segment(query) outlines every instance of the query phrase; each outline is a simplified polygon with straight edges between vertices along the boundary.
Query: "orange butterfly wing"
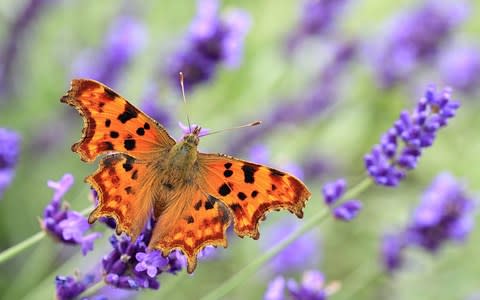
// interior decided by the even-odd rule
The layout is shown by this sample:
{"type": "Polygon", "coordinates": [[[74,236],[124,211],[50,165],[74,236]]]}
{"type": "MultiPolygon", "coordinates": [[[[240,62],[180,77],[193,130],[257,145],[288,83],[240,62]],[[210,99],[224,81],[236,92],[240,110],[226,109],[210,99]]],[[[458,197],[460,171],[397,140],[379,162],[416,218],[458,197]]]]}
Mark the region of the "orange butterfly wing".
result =
{"type": "Polygon", "coordinates": [[[303,209],[311,194],[305,185],[297,178],[289,174],[267,167],[220,154],[209,154],[199,153],[199,160],[201,176],[205,180],[204,184],[206,192],[217,198],[230,208],[233,214],[235,231],[240,237],[249,236],[255,239],[259,238],[258,224],[265,217],[266,213],[272,210],[286,209],[293,213],[299,218],[303,218],[303,209]]]}
{"type": "Polygon", "coordinates": [[[162,126],[144,114],[107,86],[93,80],[83,79],[76,79],[71,81],[71,87],[67,94],[61,98],[61,102],[71,105],[82,115],[84,121],[83,138],[72,146],[72,151],[77,152],[83,160],[88,162],[92,161],[101,154],[110,154],[102,159],[99,167],[95,173],[87,177],[86,181],[94,187],[98,194],[99,204],[89,217],[90,224],[102,216],[112,217],[116,220],[118,233],[125,232],[134,238],[138,236],[149,216],[154,203],[154,196],[150,187],[153,183],[155,176],[153,169],[148,163],[166,156],[166,152],[176,143],[162,126]]]}
{"type": "Polygon", "coordinates": [[[161,249],[164,255],[166,255],[175,249],[181,250],[187,259],[187,272],[192,273],[197,265],[197,256],[201,249],[208,245],[227,247],[226,231],[231,222],[231,217],[229,209],[221,202],[197,188],[193,188],[184,192],[175,202],[171,207],[167,208],[159,218],[155,225],[149,247],[161,249]]]}
{"type": "Polygon", "coordinates": [[[72,146],[72,151],[77,152],[83,161],[91,162],[99,155],[105,153],[120,152],[136,158],[141,158],[151,153],[158,148],[170,148],[175,144],[175,140],[171,138],[163,127],[140,111],[110,88],[94,80],[82,79],[76,79],[71,81],[71,87],[67,94],[61,98],[61,102],[71,105],[81,114],[84,120],[83,138],[72,146]]]}

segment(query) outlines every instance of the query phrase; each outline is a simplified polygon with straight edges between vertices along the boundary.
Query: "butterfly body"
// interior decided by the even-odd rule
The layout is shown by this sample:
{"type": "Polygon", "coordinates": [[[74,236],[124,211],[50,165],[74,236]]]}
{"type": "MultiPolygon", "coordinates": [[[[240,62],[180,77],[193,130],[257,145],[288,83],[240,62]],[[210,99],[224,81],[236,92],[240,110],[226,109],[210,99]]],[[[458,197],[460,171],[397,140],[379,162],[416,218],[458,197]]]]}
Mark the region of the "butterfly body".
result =
{"type": "Polygon", "coordinates": [[[156,221],[149,247],[161,250],[165,256],[174,249],[182,250],[187,259],[187,270],[191,273],[195,269],[197,253],[206,245],[227,246],[226,231],[233,221],[235,231],[240,237],[249,236],[255,239],[259,237],[258,224],[270,210],[287,209],[299,217],[303,216],[302,208],[311,195],[305,185],[295,177],[281,171],[221,154],[206,154],[198,151],[200,127],[196,127],[178,142],[171,138],[163,127],[109,88],[98,82],[86,79],[76,79],[61,101],[75,107],[84,118],[83,138],[72,146],[72,150],[80,155],[82,160],[90,162],[101,156],[99,168],[85,180],[99,193],[99,204],[90,215],[88,222],[92,223],[100,217],[107,216],[115,219],[118,233],[124,232],[134,239],[138,237],[152,213],[156,221]]]}

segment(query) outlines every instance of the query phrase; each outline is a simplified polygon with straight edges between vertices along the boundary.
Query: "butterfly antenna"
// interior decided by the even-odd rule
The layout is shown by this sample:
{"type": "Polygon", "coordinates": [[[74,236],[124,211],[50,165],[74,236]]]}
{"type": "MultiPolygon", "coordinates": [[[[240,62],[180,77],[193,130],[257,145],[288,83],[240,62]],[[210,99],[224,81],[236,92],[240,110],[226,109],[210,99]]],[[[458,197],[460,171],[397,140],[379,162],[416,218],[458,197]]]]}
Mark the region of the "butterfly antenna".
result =
{"type": "Polygon", "coordinates": [[[202,135],[202,137],[210,135],[215,134],[226,131],[243,128],[256,126],[261,124],[263,122],[259,121],[256,121],[251,123],[239,126],[233,127],[228,128],[214,131],[206,133],[207,134],[202,135]]]}
{"type": "MultiPolygon", "coordinates": [[[[184,77],[183,72],[179,72],[180,80],[181,89],[183,98],[183,100],[186,106],[186,101],[184,85],[184,77]]],[[[192,133],[192,130],[190,121],[188,111],[187,109],[187,124],[188,122],[189,133],[192,133]]]]}

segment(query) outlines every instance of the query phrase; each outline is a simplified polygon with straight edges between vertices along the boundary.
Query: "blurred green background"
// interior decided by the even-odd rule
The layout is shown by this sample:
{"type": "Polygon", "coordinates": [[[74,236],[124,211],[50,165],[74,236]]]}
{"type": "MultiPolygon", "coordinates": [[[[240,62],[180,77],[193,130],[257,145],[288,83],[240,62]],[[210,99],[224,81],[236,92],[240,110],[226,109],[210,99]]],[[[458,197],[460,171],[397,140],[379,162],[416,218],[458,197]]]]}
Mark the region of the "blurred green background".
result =
{"type": "MultiPolygon", "coordinates": [[[[80,138],[82,119],[59,100],[69,87],[73,63],[84,48],[99,49],[111,21],[121,14],[133,15],[145,23],[148,31],[147,44],[121,76],[114,89],[135,104],[139,104],[148,82],[156,81],[159,91],[158,104],[167,108],[176,120],[185,122],[185,109],[177,88],[157,75],[168,57],[179,47],[196,10],[194,1],[142,1],[137,3],[114,1],[49,1],[20,42],[14,68],[13,93],[0,104],[0,126],[18,131],[22,136],[22,151],[14,181],[0,201],[0,248],[4,249],[21,241],[39,231],[39,218],[53,193],[46,185],[48,179],[58,180],[66,172],[72,173],[77,181],[65,197],[73,209],[82,210],[89,206],[88,187],[82,180],[97,167],[81,162],[69,147],[80,138]]],[[[361,196],[366,207],[352,223],[327,221],[314,231],[322,240],[318,250],[322,259],[308,268],[322,270],[329,281],[341,281],[342,288],[332,299],[353,295],[349,299],[466,299],[480,291],[478,254],[480,250],[480,233],[475,229],[464,245],[449,245],[433,256],[418,250],[409,251],[407,266],[393,277],[383,275],[379,261],[379,244],[381,235],[406,223],[422,192],[439,172],[448,171],[465,181],[474,195],[480,187],[480,170],[477,166],[480,143],[478,137],[480,104],[475,94],[454,93],[454,98],[463,102],[458,115],[439,135],[433,147],[425,152],[417,169],[396,189],[374,187],[361,196]]],[[[301,46],[291,59],[285,59],[282,52],[284,39],[300,17],[299,1],[222,1],[222,12],[233,6],[247,10],[252,15],[252,25],[246,37],[243,62],[238,69],[231,70],[221,67],[213,80],[187,94],[188,108],[192,121],[207,128],[220,129],[263,118],[286,98],[294,99],[315,88],[312,82],[330,60],[335,43],[351,38],[364,43],[375,40],[390,17],[421,1],[389,1],[369,0],[349,2],[338,20],[339,34],[326,38],[312,38],[301,46]]],[[[281,169],[285,163],[300,163],[304,156],[313,153],[330,162],[335,167],[319,179],[307,183],[314,195],[305,209],[305,219],[321,208],[321,186],[326,180],[342,176],[354,184],[364,175],[363,157],[404,108],[411,108],[429,83],[444,84],[432,68],[412,84],[384,91],[378,87],[365,54],[360,53],[341,76],[337,89],[338,98],[332,107],[318,116],[300,124],[278,127],[261,140],[272,153],[271,164],[281,169]]],[[[104,237],[95,244],[95,251],[83,258],[78,248],[65,246],[48,239],[0,266],[0,296],[4,299],[48,299],[54,297],[54,276],[71,275],[77,270],[86,272],[95,267],[109,248],[107,239],[110,233],[98,224],[93,228],[105,232],[104,237]]],[[[260,242],[231,236],[228,250],[218,249],[222,256],[216,261],[201,262],[193,276],[164,274],[160,276],[161,288],[157,291],[140,291],[138,299],[194,299],[209,292],[264,251],[260,242]]],[[[479,43],[480,21],[480,5],[472,0],[468,17],[441,49],[447,50],[458,42],[479,43]]],[[[263,267],[258,273],[233,291],[225,299],[260,299],[275,273],[263,267]]],[[[8,37],[9,24],[26,3],[0,0],[0,43],[8,37]]],[[[201,139],[200,151],[223,152],[238,132],[234,131],[201,139]]],[[[271,214],[261,226],[261,234],[265,236],[280,223],[296,217],[284,212],[271,214]]],[[[171,135],[181,137],[179,126],[171,126],[171,135]]],[[[283,275],[299,278],[300,272],[283,275]]],[[[247,153],[234,153],[247,159],[247,153]]]]}

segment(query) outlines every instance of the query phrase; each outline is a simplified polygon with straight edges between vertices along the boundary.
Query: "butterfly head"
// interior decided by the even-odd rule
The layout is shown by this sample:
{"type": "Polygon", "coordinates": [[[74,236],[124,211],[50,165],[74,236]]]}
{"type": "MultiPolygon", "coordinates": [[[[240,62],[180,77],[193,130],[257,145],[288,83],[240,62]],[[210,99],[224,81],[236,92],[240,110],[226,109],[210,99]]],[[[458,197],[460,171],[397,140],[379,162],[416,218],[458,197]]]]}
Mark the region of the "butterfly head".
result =
{"type": "Polygon", "coordinates": [[[198,146],[199,142],[199,138],[201,131],[201,127],[197,126],[195,126],[191,133],[187,134],[183,137],[183,140],[184,142],[193,146],[198,146]]]}

